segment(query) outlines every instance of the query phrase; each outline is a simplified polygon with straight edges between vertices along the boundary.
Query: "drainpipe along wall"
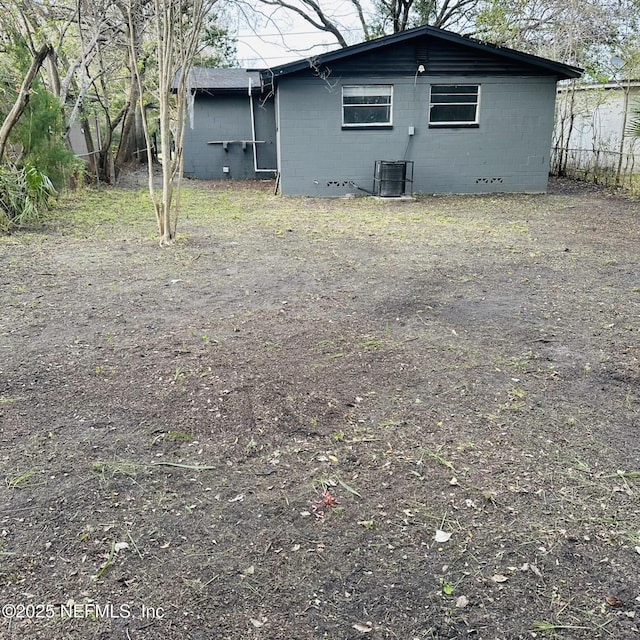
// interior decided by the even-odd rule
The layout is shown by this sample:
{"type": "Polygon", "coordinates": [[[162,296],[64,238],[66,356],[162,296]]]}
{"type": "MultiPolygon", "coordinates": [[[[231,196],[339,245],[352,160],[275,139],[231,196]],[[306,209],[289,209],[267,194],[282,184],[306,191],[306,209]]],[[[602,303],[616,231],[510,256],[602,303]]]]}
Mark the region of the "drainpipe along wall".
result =
{"type": "Polygon", "coordinates": [[[250,105],[251,125],[252,139],[253,153],[254,171],[257,173],[272,173],[277,172],[277,168],[273,169],[265,168],[258,168],[257,149],[256,127],[254,109],[254,103],[252,91],[252,81],[249,77],[248,92],[250,105]]]}

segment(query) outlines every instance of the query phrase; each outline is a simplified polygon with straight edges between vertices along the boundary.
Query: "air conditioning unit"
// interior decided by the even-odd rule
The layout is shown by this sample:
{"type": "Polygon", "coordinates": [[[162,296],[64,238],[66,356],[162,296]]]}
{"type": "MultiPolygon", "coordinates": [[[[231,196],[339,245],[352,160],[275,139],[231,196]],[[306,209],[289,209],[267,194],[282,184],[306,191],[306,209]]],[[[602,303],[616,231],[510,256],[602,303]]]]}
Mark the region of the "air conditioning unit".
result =
{"type": "Polygon", "coordinates": [[[407,183],[412,184],[413,180],[413,161],[387,161],[379,160],[375,162],[374,175],[374,183],[373,194],[382,197],[400,197],[405,195],[407,183]]]}

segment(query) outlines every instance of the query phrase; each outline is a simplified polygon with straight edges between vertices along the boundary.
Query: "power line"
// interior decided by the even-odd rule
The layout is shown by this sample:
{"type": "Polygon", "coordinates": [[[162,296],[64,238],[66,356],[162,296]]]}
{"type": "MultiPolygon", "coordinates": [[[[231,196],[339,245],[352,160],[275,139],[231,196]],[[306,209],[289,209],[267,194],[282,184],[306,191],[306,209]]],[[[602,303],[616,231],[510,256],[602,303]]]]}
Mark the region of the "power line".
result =
{"type": "MultiPolygon", "coordinates": [[[[298,32],[274,33],[251,33],[233,36],[239,39],[250,38],[279,37],[284,37],[306,35],[315,35],[323,33],[327,33],[320,30],[313,30],[315,31],[298,32]]],[[[340,32],[362,32],[362,29],[356,28],[341,28],[340,32]]]]}
{"type": "Polygon", "coordinates": [[[268,55],[266,60],[259,57],[243,56],[239,59],[243,61],[243,64],[247,65],[247,63],[251,62],[251,66],[267,67],[272,66],[273,61],[283,60],[286,62],[294,62],[298,60],[302,60],[306,59],[304,55],[298,56],[276,56],[268,55]]]}

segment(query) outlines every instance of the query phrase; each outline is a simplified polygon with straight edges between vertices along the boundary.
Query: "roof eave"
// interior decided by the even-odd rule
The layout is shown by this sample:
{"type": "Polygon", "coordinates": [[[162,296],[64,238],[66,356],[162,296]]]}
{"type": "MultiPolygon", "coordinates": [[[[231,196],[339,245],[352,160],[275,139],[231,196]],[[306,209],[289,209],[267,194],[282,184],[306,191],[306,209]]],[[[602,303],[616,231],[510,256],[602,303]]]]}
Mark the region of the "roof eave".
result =
{"type": "Polygon", "coordinates": [[[313,57],[262,70],[260,75],[268,82],[278,78],[323,64],[376,49],[390,44],[394,44],[421,35],[431,35],[438,38],[484,51],[488,50],[504,57],[526,64],[533,65],[545,70],[561,79],[569,79],[581,77],[583,69],[493,44],[484,42],[430,26],[421,26],[394,34],[318,55],[313,57]]]}

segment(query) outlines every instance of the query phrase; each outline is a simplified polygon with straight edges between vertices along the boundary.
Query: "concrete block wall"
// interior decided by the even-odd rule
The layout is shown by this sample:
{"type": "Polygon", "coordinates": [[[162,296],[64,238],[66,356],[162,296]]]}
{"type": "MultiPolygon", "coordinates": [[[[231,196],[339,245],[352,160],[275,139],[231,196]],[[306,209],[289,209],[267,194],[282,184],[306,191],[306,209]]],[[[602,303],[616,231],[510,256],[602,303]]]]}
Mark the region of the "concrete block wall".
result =
{"type": "MultiPolygon", "coordinates": [[[[253,146],[248,144],[244,150],[238,142],[229,143],[226,152],[222,144],[209,144],[210,141],[229,141],[252,140],[250,101],[248,95],[236,95],[196,96],[194,111],[194,126],[192,130],[187,123],[184,144],[184,176],[205,179],[240,178],[259,178],[270,174],[256,173],[254,169],[253,146]],[[229,168],[226,173],[224,167],[229,168]]],[[[256,124],[256,138],[266,142],[257,146],[259,168],[276,168],[275,122],[275,113],[272,100],[262,108],[256,98],[254,102],[254,112],[256,124]]]]}
{"type": "Polygon", "coordinates": [[[281,185],[282,193],[336,196],[357,192],[351,182],[368,189],[372,189],[375,160],[414,160],[414,192],[422,193],[545,192],[547,185],[555,100],[556,84],[554,77],[470,76],[423,76],[395,78],[381,77],[344,77],[328,81],[311,77],[284,77],[278,85],[280,117],[281,185]],[[351,84],[393,84],[393,129],[342,129],[342,86],[351,84]],[[429,84],[480,84],[479,128],[428,128],[429,84]],[[414,136],[409,136],[409,127],[414,127],[414,136]]]}

